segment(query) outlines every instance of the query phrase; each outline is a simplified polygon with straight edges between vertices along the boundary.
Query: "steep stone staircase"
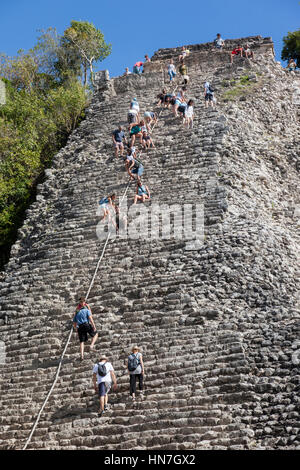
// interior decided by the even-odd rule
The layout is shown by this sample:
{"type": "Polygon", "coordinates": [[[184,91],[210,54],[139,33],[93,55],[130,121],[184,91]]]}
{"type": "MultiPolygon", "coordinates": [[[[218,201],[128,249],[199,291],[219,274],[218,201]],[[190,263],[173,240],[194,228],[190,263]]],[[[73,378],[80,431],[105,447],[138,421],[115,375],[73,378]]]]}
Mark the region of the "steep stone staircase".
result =
{"type": "MultiPolygon", "coordinates": [[[[260,386],[255,374],[259,367],[259,356],[251,340],[258,337],[256,318],[265,326],[272,304],[257,289],[255,280],[253,289],[239,286],[248,270],[249,244],[241,244],[242,235],[252,232],[246,221],[233,233],[224,221],[228,206],[225,187],[220,184],[219,166],[229,126],[222,109],[204,109],[202,84],[208,77],[220,91],[223,71],[236,74],[240,65],[224,65],[224,56],[216,56],[216,63],[204,62],[201,69],[190,57],[188,96],[196,99],[194,128],[186,130],[168,109],[163,109],[153,137],[156,148],[143,153],[141,157],[145,165],[144,180],[151,190],[152,200],[144,205],[150,210],[154,204],[204,204],[204,244],[195,248],[185,239],[117,238],[109,243],[88,300],[100,333],[100,338],[93,353],[87,349],[85,362],[79,362],[79,344],[75,333],[67,351],[58,382],[43,413],[28,449],[241,449],[273,446],[275,441],[259,422],[260,386]],[[97,417],[98,400],[92,389],[92,367],[103,351],[112,360],[118,380],[118,390],[110,395],[110,410],[101,418],[97,417]],[[125,360],[133,344],[138,344],[144,352],[146,397],[133,404],[129,401],[129,378],[126,372],[125,360]]],[[[7,363],[1,366],[1,449],[21,449],[29,434],[35,418],[53,381],[60,356],[67,337],[76,299],[87,291],[104,243],[96,238],[97,204],[101,196],[114,192],[122,197],[128,181],[122,160],[113,156],[111,133],[120,123],[125,124],[130,99],[136,95],[142,111],[152,110],[163,85],[161,57],[141,76],[121,77],[99,84],[85,120],[70,138],[66,147],[59,152],[39,189],[37,199],[28,212],[18,240],[13,249],[5,280],[1,286],[1,338],[6,344],[7,363]]],[[[132,204],[135,188],[132,184],[128,192],[128,205],[132,204]]],[[[278,446],[295,445],[297,438],[289,442],[284,436],[278,446]]],[[[290,364],[285,360],[283,374],[290,375],[290,364]]],[[[145,234],[149,222],[144,214],[143,222],[145,234]]],[[[295,429],[296,415],[289,417],[295,429]]]]}

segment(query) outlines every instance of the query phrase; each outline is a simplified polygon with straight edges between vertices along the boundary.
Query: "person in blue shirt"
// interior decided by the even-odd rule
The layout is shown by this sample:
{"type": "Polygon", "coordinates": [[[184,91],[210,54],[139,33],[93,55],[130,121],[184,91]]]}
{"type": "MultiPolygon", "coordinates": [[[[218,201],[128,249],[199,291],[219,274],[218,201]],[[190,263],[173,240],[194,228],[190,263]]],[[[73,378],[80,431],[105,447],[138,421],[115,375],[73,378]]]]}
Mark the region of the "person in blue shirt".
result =
{"type": "Polygon", "coordinates": [[[123,139],[127,145],[127,140],[125,136],[125,134],[122,128],[122,126],[118,126],[120,127],[114,131],[112,135],[112,139],[114,144],[115,150],[115,155],[117,158],[120,150],[120,156],[123,156],[124,147],[123,143],[123,139]]]}
{"type": "Polygon", "coordinates": [[[140,181],[137,182],[136,194],[134,198],[134,204],[137,204],[138,199],[139,200],[143,203],[146,201],[144,200],[149,200],[151,196],[150,193],[148,186],[145,185],[140,181]]]}
{"type": "Polygon", "coordinates": [[[90,308],[85,304],[83,303],[82,307],[78,311],[77,308],[73,320],[73,325],[74,329],[78,334],[80,345],[80,351],[81,361],[84,357],[84,343],[88,341],[88,333],[92,338],[90,349],[92,350],[97,339],[98,335],[94,321],[92,315],[90,308]]]}

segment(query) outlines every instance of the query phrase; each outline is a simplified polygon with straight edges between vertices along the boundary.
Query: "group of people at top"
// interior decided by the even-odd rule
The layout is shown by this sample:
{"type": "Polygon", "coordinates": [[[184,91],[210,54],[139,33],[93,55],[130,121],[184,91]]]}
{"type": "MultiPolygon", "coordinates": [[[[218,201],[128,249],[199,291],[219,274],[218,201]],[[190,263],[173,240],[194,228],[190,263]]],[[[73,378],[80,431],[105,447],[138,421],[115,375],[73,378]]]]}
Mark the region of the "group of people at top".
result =
{"type": "MultiPolygon", "coordinates": [[[[108,394],[111,388],[117,390],[117,381],[115,372],[113,366],[104,353],[102,354],[98,363],[94,364],[92,379],[93,387],[99,398],[99,417],[108,410],[108,394]]],[[[92,351],[98,336],[97,330],[92,315],[91,307],[87,303],[85,298],[81,297],[75,311],[73,319],[73,329],[77,331],[80,343],[80,350],[81,360],[84,360],[84,345],[90,335],[92,339],[90,348],[92,351]]],[[[143,398],[143,380],[145,376],[143,357],[138,346],[134,346],[125,363],[130,379],[130,396],[133,402],[136,400],[136,387],[137,379],[139,384],[140,398],[143,398]]]]}
{"type": "MultiPolygon", "coordinates": [[[[230,53],[230,62],[233,63],[233,59],[238,56],[243,57],[250,59],[254,59],[254,52],[247,43],[244,48],[239,43],[230,53]]],[[[143,72],[142,68],[144,64],[152,61],[147,54],[143,57],[145,58],[144,62],[140,61],[136,62],[133,67],[132,72],[130,72],[128,67],[125,68],[124,75],[134,74],[141,75],[143,72]]],[[[181,74],[187,76],[186,67],[184,64],[184,60],[190,55],[190,50],[183,46],[180,54],[178,58],[179,62],[182,62],[182,66],[179,70],[181,74]]],[[[213,42],[216,49],[220,51],[224,50],[225,41],[219,32],[213,42]]],[[[168,74],[172,76],[172,67],[168,66],[168,74]]]]}
{"type": "MultiPolygon", "coordinates": [[[[232,64],[233,62],[234,57],[244,57],[248,59],[252,58],[253,60],[254,58],[254,53],[251,49],[248,43],[244,46],[246,47],[242,47],[240,43],[231,51],[230,56],[230,60],[232,64]]],[[[225,40],[223,40],[220,33],[218,33],[215,40],[214,41],[215,46],[217,50],[222,51],[225,45],[225,40]]]]}

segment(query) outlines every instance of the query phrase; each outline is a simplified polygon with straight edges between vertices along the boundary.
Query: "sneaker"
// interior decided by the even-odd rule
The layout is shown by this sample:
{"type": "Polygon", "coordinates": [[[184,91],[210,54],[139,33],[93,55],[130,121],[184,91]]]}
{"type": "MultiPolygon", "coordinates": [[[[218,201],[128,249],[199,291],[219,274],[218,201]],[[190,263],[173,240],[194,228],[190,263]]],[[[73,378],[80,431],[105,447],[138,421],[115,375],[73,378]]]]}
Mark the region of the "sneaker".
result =
{"type": "Polygon", "coordinates": [[[101,417],[103,415],[104,411],[105,410],[101,410],[98,412],[98,416],[101,417]]]}
{"type": "Polygon", "coordinates": [[[104,411],[107,411],[109,408],[107,404],[105,405],[104,406],[104,411]]]}

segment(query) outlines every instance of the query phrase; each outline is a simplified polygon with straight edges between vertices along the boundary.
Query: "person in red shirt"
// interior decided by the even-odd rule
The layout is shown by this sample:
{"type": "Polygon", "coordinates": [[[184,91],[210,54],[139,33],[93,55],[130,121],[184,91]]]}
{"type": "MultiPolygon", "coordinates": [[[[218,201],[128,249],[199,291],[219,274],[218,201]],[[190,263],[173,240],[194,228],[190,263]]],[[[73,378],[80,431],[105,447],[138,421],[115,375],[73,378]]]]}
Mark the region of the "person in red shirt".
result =
{"type": "Polygon", "coordinates": [[[233,63],[233,58],[236,54],[237,57],[239,54],[241,58],[243,53],[243,48],[239,43],[238,46],[232,50],[231,55],[231,63],[233,63]]]}

